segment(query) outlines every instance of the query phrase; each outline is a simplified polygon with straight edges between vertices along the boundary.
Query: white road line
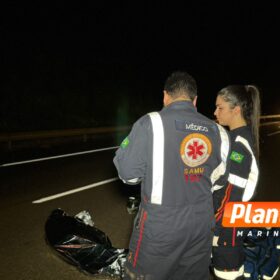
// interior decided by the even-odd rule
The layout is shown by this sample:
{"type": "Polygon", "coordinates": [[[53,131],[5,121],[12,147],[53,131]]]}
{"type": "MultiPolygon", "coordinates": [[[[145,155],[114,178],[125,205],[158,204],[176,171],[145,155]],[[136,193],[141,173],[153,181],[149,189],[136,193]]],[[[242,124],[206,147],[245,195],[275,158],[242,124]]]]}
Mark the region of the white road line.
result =
{"type": "Polygon", "coordinates": [[[33,201],[32,203],[36,204],[41,203],[59,198],[65,196],[78,192],[79,192],[90,189],[90,188],[94,188],[98,186],[106,184],[120,179],[118,177],[114,177],[116,178],[113,178],[102,181],[92,184],[82,187],[74,189],[61,193],[53,195],[43,198],[33,201]]]}
{"type": "Polygon", "coordinates": [[[114,147],[103,148],[99,149],[86,151],[74,153],[67,154],[55,156],[49,157],[41,158],[30,160],[22,161],[18,162],[8,163],[0,165],[0,167],[4,167],[23,164],[34,162],[49,160],[54,159],[67,157],[79,155],[93,153],[108,150],[116,149],[120,146],[116,146],[114,147]]]}

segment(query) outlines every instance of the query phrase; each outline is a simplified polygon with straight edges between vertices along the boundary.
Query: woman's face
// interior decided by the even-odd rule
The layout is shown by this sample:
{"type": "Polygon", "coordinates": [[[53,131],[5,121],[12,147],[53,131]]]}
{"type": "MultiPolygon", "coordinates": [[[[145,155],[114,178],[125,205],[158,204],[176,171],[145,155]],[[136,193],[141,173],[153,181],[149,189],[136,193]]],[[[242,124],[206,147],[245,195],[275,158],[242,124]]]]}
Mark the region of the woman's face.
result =
{"type": "Polygon", "coordinates": [[[233,121],[234,115],[234,109],[232,109],[230,108],[230,104],[224,100],[221,96],[217,96],[216,103],[216,109],[214,113],[214,114],[216,117],[219,124],[225,126],[230,126],[232,119],[233,121]]]}

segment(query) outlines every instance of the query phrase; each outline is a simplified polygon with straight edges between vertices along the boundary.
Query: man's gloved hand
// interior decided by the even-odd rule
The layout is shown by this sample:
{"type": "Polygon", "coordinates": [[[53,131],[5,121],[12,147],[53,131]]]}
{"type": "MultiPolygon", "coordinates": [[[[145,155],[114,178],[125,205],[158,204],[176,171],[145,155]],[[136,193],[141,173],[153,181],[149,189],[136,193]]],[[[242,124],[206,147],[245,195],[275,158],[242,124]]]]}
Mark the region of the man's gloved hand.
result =
{"type": "Polygon", "coordinates": [[[218,242],[219,236],[215,236],[213,237],[212,246],[216,246],[217,247],[218,246],[218,242]]]}

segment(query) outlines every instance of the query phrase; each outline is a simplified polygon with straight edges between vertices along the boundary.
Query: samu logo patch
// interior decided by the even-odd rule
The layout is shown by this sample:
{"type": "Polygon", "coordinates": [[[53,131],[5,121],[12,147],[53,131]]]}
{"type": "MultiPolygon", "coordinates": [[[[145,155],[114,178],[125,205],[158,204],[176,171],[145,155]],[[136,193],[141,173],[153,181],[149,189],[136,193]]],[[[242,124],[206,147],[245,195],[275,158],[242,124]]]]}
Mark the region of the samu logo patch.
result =
{"type": "Polygon", "coordinates": [[[191,167],[195,167],[205,163],[211,154],[212,150],[212,145],[210,141],[206,136],[199,133],[193,133],[185,137],[181,143],[180,151],[181,157],[183,161],[187,166],[191,167]]]}
{"type": "Polygon", "coordinates": [[[244,155],[241,154],[235,151],[232,151],[231,156],[230,154],[230,159],[238,163],[241,163],[243,161],[244,155]]]}

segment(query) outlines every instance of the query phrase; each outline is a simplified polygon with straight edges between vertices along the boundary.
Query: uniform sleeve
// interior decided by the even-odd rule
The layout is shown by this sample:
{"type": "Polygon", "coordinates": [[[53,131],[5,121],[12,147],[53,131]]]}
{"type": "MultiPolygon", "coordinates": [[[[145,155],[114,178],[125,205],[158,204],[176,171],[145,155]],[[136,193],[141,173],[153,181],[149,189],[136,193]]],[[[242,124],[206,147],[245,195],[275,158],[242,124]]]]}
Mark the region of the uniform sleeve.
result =
{"type": "Polygon", "coordinates": [[[124,139],[119,148],[116,152],[115,156],[113,160],[115,166],[118,172],[119,177],[124,183],[131,184],[136,184],[140,183],[145,174],[146,170],[147,160],[147,143],[148,139],[147,134],[147,128],[144,124],[142,118],[134,124],[132,129],[129,135],[124,139]]]}
{"type": "Polygon", "coordinates": [[[218,125],[219,133],[221,139],[220,148],[220,155],[221,161],[217,168],[214,170],[211,176],[211,180],[213,185],[212,189],[212,193],[222,188],[226,185],[230,167],[229,153],[231,148],[230,138],[228,133],[222,126],[218,125]]]}
{"type": "Polygon", "coordinates": [[[231,164],[230,171],[228,179],[229,183],[233,186],[233,189],[237,191],[235,192],[231,195],[232,199],[231,201],[242,201],[242,196],[248,180],[250,172],[251,172],[252,156],[245,146],[239,142],[235,142],[232,148],[230,156],[230,160],[231,164]]]}
{"type": "Polygon", "coordinates": [[[227,181],[225,188],[215,192],[213,195],[215,210],[216,225],[215,230],[215,235],[219,235],[221,231],[222,227],[222,221],[224,209],[227,202],[242,201],[243,196],[245,188],[250,172],[251,167],[252,157],[250,153],[242,143],[235,142],[232,147],[231,152],[229,157],[230,163],[230,168],[227,181]]]}

